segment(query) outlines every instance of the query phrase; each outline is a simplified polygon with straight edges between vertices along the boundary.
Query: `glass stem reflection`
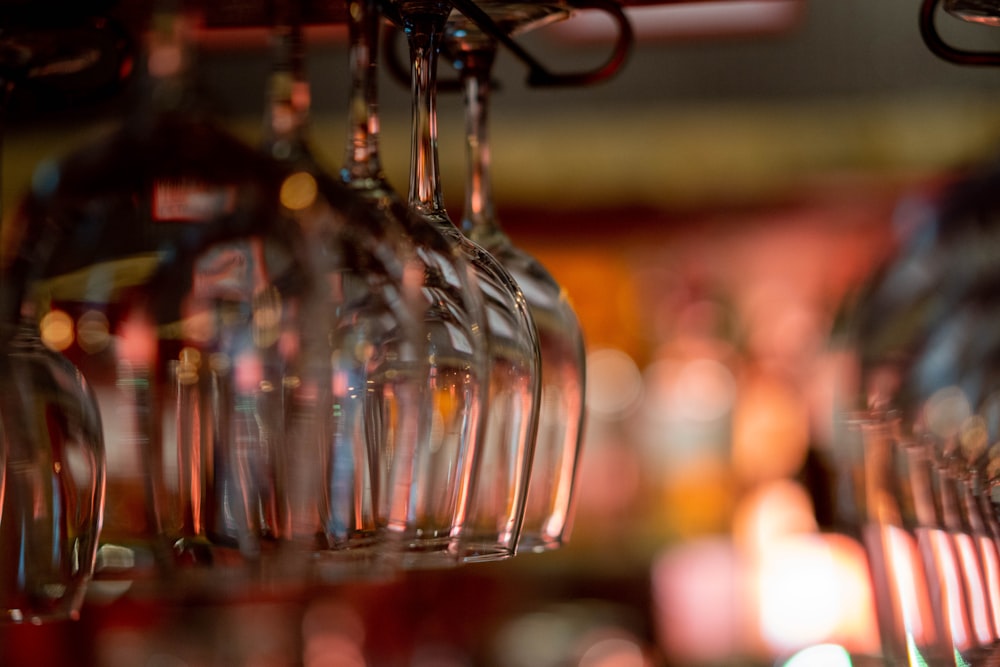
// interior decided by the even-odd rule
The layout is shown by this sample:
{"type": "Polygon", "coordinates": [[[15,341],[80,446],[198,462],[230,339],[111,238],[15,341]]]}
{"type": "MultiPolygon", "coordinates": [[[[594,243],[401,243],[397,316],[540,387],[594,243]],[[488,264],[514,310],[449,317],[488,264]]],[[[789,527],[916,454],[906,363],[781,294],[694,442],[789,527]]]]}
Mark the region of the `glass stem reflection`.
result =
{"type": "Polygon", "coordinates": [[[443,6],[441,11],[420,16],[417,20],[408,21],[407,30],[411,59],[411,90],[413,101],[413,117],[411,143],[412,150],[408,200],[412,209],[422,214],[431,216],[443,213],[444,209],[440,185],[437,149],[436,86],[436,72],[440,43],[448,12],[443,6]]]}
{"type": "Polygon", "coordinates": [[[465,202],[462,225],[467,234],[473,226],[488,234],[496,232],[491,175],[491,155],[488,128],[489,101],[491,92],[491,73],[496,51],[495,45],[471,51],[461,50],[458,56],[461,63],[461,76],[465,92],[466,118],[467,181],[465,191],[465,202]]]}

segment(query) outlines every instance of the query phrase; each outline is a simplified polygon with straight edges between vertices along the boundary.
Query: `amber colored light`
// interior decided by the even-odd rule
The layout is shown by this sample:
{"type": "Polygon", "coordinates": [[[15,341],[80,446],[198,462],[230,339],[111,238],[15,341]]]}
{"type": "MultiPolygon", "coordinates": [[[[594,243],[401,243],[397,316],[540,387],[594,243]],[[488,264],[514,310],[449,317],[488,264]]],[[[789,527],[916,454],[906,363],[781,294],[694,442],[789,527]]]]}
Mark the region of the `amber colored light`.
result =
{"type": "Polygon", "coordinates": [[[40,335],[44,344],[51,349],[58,351],[62,351],[70,347],[75,339],[73,318],[64,311],[52,310],[44,315],[39,322],[40,335]]]}

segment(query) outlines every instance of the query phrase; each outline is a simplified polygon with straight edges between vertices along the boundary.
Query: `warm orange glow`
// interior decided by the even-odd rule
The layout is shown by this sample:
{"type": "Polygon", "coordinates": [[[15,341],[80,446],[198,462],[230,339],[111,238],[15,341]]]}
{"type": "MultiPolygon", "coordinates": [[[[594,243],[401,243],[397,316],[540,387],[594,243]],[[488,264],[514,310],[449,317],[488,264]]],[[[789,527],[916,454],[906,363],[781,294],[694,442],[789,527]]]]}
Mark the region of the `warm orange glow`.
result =
{"type": "Polygon", "coordinates": [[[283,206],[293,211],[300,211],[309,207],[316,201],[318,190],[315,178],[307,172],[296,172],[286,177],[280,188],[280,200],[283,206]]]}
{"type": "Polygon", "coordinates": [[[641,364],[648,344],[645,334],[647,308],[640,302],[634,268],[627,257],[613,248],[602,247],[576,246],[563,241],[558,248],[548,248],[544,256],[538,256],[565,290],[584,330],[584,338],[592,349],[601,347],[621,349],[641,364]]]}
{"type": "Polygon", "coordinates": [[[661,481],[663,490],[661,500],[670,532],[684,538],[693,538],[707,534],[723,532],[728,528],[737,491],[730,470],[718,457],[705,455],[687,459],[680,465],[670,469],[661,481]]]}
{"type": "Polygon", "coordinates": [[[733,466],[737,475],[749,481],[759,481],[791,476],[801,467],[807,452],[809,433],[808,405],[802,395],[793,387],[775,378],[759,376],[741,386],[733,419],[733,435],[732,452],[733,466]]]}
{"type": "Polygon", "coordinates": [[[60,310],[52,310],[45,314],[39,322],[40,335],[44,344],[51,349],[58,351],[67,350],[75,341],[73,318],[67,313],[60,310]]]}

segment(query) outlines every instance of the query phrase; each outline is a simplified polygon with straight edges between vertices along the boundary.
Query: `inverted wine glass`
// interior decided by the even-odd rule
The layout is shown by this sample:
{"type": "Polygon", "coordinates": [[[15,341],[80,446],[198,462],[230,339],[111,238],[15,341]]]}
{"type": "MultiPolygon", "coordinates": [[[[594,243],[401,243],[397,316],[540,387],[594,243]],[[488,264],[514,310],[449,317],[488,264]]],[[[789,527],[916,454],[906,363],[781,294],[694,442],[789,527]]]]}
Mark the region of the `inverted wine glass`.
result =
{"type": "Polygon", "coordinates": [[[868,536],[887,533],[911,536],[921,544],[920,564],[937,613],[937,639],[924,645],[914,641],[914,625],[904,623],[910,599],[904,581],[913,579],[913,573],[891,560],[884,538],[879,549],[875,539],[868,540],[886,653],[901,660],[909,653],[940,652],[974,664],[991,656],[997,646],[996,547],[988,538],[986,514],[976,512],[973,496],[981,493],[979,475],[988,480],[984,456],[990,421],[984,411],[995,388],[998,322],[993,295],[997,276],[986,249],[996,242],[996,205],[992,194],[997,172],[994,165],[959,179],[927,203],[905,209],[918,212],[900,249],[873,279],[854,309],[854,331],[862,372],[860,403],[864,422],[882,424],[874,432],[887,434],[882,440],[864,439],[865,445],[882,447],[921,461],[922,475],[885,466],[881,475],[870,455],[861,474],[893,482],[874,486],[866,493],[868,536]],[[901,514],[882,511],[892,496],[900,503],[901,514]]]}
{"type": "MultiPolygon", "coordinates": [[[[5,257],[0,287],[0,469],[0,623],[39,623],[78,617],[94,568],[103,513],[105,485],[105,456],[101,420],[95,397],[77,367],[42,344],[37,320],[31,311],[20,313],[16,285],[22,264],[16,256],[5,257]]],[[[108,63],[127,56],[113,29],[95,22],[72,22],[56,31],[26,28],[6,31],[0,42],[3,97],[0,101],[0,125],[6,120],[8,98],[25,83],[38,90],[52,84],[47,72],[63,72],[63,86],[78,86],[81,80],[105,82],[108,63]]]]}
{"type": "Polygon", "coordinates": [[[289,195],[295,199],[293,215],[306,236],[314,267],[323,278],[306,304],[310,317],[303,322],[302,353],[307,362],[303,382],[291,389],[292,418],[286,446],[293,481],[289,489],[293,536],[305,546],[316,536],[322,538],[314,555],[321,579],[377,574],[395,565],[384,540],[387,518],[383,505],[390,494],[390,477],[397,453],[414,450],[415,428],[430,379],[430,364],[426,354],[424,315],[432,305],[416,276],[424,275],[425,269],[402,225],[376,207],[358,190],[329,175],[316,159],[307,141],[310,92],[304,64],[305,55],[298,0],[279,3],[280,16],[275,28],[276,58],[269,85],[264,144],[265,152],[288,166],[299,183],[289,195]]]}
{"type": "Polygon", "coordinates": [[[350,91],[345,158],[341,172],[344,182],[365,200],[376,215],[386,217],[403,228],[421,265],[407,275],[423,296],[421,322],[426,338],[421,350],[428,366],[419,409],[404,422],[409,430],[397,446],[387,448],[382,465],[389,481],[381,487],[379,507],[387,545],[403,568],[451,567],[460,561],[458,542],[466,515],[471,485],[482,438],[490,370],[487,364],[483,302],[472,267],[453,242],[456,230],[429,225],[413,214],[386,177],[381,161],[378,104],[377,55],[381,13],[375,0],[349,0],[348,11],[350,91]]]}
{"type": "Polygon", "coordinates": [[[189,14],[166,2],[154,9],[148,33],[144,92],[136,108],[119,127],[66,156],[40,165],[17,217],[25,233],[18,250],[24,261],[20,308],[38,317],[43,342],[75,365],[93,390],[101,411],[107,464],[104,522],[94,579],[105,594],[135,589],[182,594],[192,587],[240,593],[264,571],[268,554],[287,534],[284,390],[306,379],[300,326],[317,283],[306,244],[288,205],[289,170],[220,129],[200,108],[190,82],[189,14]]]}
{"type": "MultiPolygon", "coordinates": [[[[493,200],[491,173],[491,148],[488,124],[492,72],[498,43],[459,11],[453,9],[446,25],[442,48],[463,84],[466,114],[466,145],[467,167],[463,215],[460,224],[465,235],[495,257],[514,278],[522,292],[537,328],[541,362],[541,385],[538,429],[519,550],[544,551],[561,547],[569,537],[575,498],[575,481],[583,434],[585,377],[585,348],[581,328],[565,291],[536,259],[515,246],[500,226],[493,200]]],[[[570,5],[557,2],[481,2],[476,3],[492,18],[500,29],[517,34],[569,17],[570,5]]]]}
{"type": "Polygon", "coordinates": [[[78,617],[94,567],[104,504],[105,462],[101,421],[94,396],[72,363],[43,346],[34,323],[26,319],[16,331],[6,330],[0,366],[0,543],[0,622],[41,622],[78,617]]]}
{"type": "Polygon", "coordinates": [[[487,350],[491,367],[489,389],[484,410],[486,425],[469,506],[462,530],[463,559],[466,563],[510,558],[515,553],[523,520],[537,427],[541,376],[537,330],[523,295],[510,273],[488,252],[465,237],[452,222],[444,208],[438,175],[436,97],[435,83],[439,49],[451,7],[449,2],[422,2],[399,0],[391,2],[406,32],[411,58],[411,89],[413,100],[410,185],[408,201],[411,210],[428,224],[442,230],[472,266],[484,298],[487,350]]]}

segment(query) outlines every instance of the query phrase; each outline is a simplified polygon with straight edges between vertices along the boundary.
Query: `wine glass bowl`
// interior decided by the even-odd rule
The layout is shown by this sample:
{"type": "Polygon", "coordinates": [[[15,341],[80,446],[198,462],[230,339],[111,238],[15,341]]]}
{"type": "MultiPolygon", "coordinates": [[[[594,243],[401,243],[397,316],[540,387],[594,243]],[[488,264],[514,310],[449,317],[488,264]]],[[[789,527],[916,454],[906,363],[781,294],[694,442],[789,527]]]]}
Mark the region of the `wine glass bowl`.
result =
{"type": "MultiPolygon", "coordinates": [[[[445,28],[443,51],[458,72],[465,91],[467,171],[464,208],[460,225],[465,235],[489,253],[511,274],[524,298],[538,333],[541,377],[537,434],[519,550],[542,551],[558,548],[568,539],[574,503],[574,484],[580,452],[584,414],[585,348],[581,329],[565,291],[536,259],[514,245],[502,229],[493,203],[488,115],[493,62],[498,48],[496,40],[457,10],[452,10],[445,28]]],[[[503,29],[515,35],[570,17],[570,5],[554,2],[487,2],[475,3],[503,29]]]]}
{"type": "MultiPolygon", "coordinates": [[[[488,377],[483,336],[485,331],[482,297],[475,287],[474,276],[465,258],[456,249],[457,229],[432,225],[413,213],[386,178],[380,159],[376,58],[381,12],[376,0],[351,0],[348,5],[349,58],[351,81],[346,150],[341,175],[348,187],[365,201],[373,213],[402,230],[417,262],[408,265],[406,282],[418,291],[418,316],[425,338],[418,350],[423,366],[418,377],[424,386],[409,385],[420,407],[399,416],[398,441],[385,451],[382,467],[386,474],[379,501],[386,549],[403,569],[449,567],[459,564],[459,537],[479,444],[488,377]]],[[[386,404],[381,409],[398,409],[386,404]]]]}
{"type": "Polygon", "coordinates": [[[0,530],[0,622],[41,622],[78,617],[93,572],[103,513],[105,472],[104,447],[100,417],[94,396],[76,368],[41,343],[37,329],[26,324],[7,337],[0,363],[3,378],[0,389],[0,530]]]}
{"type": "Polygon", "coordinates": [[[306,182],[309,196],[293,214],[306,237],[312,262],[322,279],[305,305],[310,314],[301,338],[307,381],[292,390],[296,414],[286,446],[294,463],[292,520],[306,550],[311,534],[321,536],[316,565],[322,579],[379,575],[397,565],[386,552],[394,466],[413,448],[412,421],[423,406],[423,394],[429,382],[430,364],[423,352],[426,345],[425,313],[434,305],[416,277],[427,273],[403,225],[385,209],[375,206],[367,190],[335,178],[317,161],[307,139],[310,98],[298,4],[288,1],[275,29],[277,51],[271,76],[264,148],[306,182]]]}
{"type": "Polygon", "coordinates": [[[259,573],[261,558],[287,535],[284,395],[303,377],[304,359],[297,338],[305,329],[307,299],[318,284],[301,230],[296,226],[289,194],[296,175],[222,130],[189,104],[181,60],[157,61],[159,47],[184,52],[177,17],[156,22],[149,57],[149,95],[121,126],[58,160],[42,163],[16,217],[24,230],[10,277],[18,285],[17,310],[37,316],[43,341],[77,367],[92,388],[101,413],[106,447],[107,493],[94,580],[120,580],[183,595],[187,584],[223,589],[259,573]],[[184,585],[161,587],[181,575],[184,585]]]}
{"type": "Polygon", "coordinates": [[[472,282],[483,298],[484,318],[481,323],[489,367],[489,383],[480,412],[482,423],[473,471],[465,499],[466,505],[461,528],[461,548],[464,563],[509,558],[515,553],[523,519],[535,439],[537,433],[540,368],[537,331],[519,287],[504,267],[490,254],[464,236],[453,223],[444,208],[437,171],[436,81],[438,54],[452,4],[445,2],[430,3],[401,0],[391,3],[406,32],[411,58],[412,123],[410,179],[408,205],[424,224],[439,230],[450,240],[454,251],[464,258],[475,274],[472,282]]]}
{"type": "Polygon", "coordinates": [[[884,424],[881,438],[861,438],[866,449],[861,475],[870,480],[865,490],[868,513],[863,518],[887,655],[901,657],[909,650],[952,653],[974,663],[992,654],[1000,637],[997,574],[998,554],[993,511],[983,511],[991,484],[990,443],[996,435],[996,373],[998,321],[995,308],[996,269],[987,257],[996,239],[996,202],[992,190],[997,174],[995,165],[964,175],[928,200],[904,209],[915,214],[897,252],[877,273],[855,304],[853,324],[862,380],[856,403],[866,421],[884,424]],[[894,562],[885,541],[874,537],[890,529],[920,545],[913,564],[934,603],[936,640],[924,635],[925,645],[907,647],[906,627],[900,624],[914,600],[902,588],[908,572],[894,562]],[[906,459],[910,466],[902,468],[885,463],[894,459],[906,459]],[[877,448],[889,451],[881,459],[869,450],[877,448]],[[889,503],[897,510],[884,512],[889,503]]]}
{"type": "MultiPolygon", "coordinates": [[[[346,162],[337,179],[318,162],[306,138],[309,92],[302,66],[303,50],[295,0],[278,3],[277,55],[261,145],[249,146],[211,119],[192,80],[188,3],[165,0],[155,9],[147,36],[142,96],[120,125],[60,157],[40,163],[15,215],[0,301],[6,335],[0,386],[0,503],[2,594],[8,620],[75,616],[87,588],[104,599],[124,593],[198,599],[305,590],[305,585],[404,568],[448,567],[559,547],[568,536],[583,415],[583,339],[564,292],[539,263],[513,245],[497,226],[460,229],[443,208],[437,172],[435,87],[437,56],[446,31],[466,36],[453,44],[468,55],[487,41],[444,0],[394,0],[390,5],[407,29],[411,57],[413,130],[409,195],[404,200],[388,184],[379,162],[374,59],[378,0],[348,0],[352,83],[346,162]],[[16,555],[49,554],[17,564],[16,555]]],[[[570,15],[563,2],[486,3],[481,5],[511,35],[570,15]]]]}

